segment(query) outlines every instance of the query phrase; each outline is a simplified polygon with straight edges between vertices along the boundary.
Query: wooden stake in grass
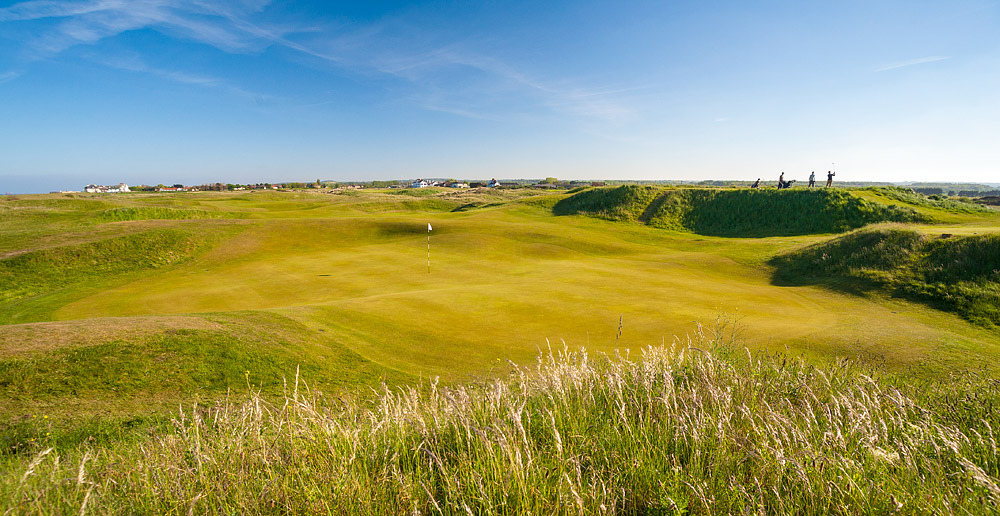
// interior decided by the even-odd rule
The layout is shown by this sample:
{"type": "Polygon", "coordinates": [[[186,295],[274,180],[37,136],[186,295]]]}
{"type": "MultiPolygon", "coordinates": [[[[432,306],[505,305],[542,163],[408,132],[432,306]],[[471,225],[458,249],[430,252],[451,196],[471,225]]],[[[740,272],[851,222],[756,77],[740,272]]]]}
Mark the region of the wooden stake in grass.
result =
{"type": "Polygon", "coordinates": [[[430,223],[428,223],[427,226],[427,272],[430,273],[430,233],[433,229],[430,223]]]}

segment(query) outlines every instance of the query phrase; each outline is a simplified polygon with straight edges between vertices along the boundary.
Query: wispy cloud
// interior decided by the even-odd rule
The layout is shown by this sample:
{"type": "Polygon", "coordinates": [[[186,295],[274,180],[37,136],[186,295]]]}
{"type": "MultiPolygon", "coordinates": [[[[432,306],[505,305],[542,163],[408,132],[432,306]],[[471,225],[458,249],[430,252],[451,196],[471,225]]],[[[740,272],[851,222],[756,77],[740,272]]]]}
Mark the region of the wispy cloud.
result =
{"type": "Polygon", "coordinates": [[[948,56],[930,56],[921,58],[898,62],[880,66],[874,69],[875,72],[881,72],[906,67],[945,60],[951,58],[948,56]]]}
{"type": "MultiPolygon", "coordinates": [[[[455,44],[417,52],[402,52],[392,49],[378,51],[368,57],[368,63],[378,71],[400,79],[416,87],[417,92],[413,99],[427,108],[473,118],[498,119],[520,116],[511,105],[541,107],[551,111],[609,123],[625,122],[636,116],[636,111],[624,100],[633,92],[643,88],[627,87],[612,87],[604,88],[583,86],[570,80],[545,80],[519,70],[498,58],[471,51],[455,44]]],[[[405,48],[404,44],[395,48],[405,48]]]]}
{"type": "MultiPolygon", "coordinates": [[[[449,112],[466,118],[507,119],[546,111],[607,124],[619,124],[635,118],[638,112],[628,100],[635,88],[585,85],[586,81],[545,78],[525,72],[498,57],[475,50],[476,45],[460,42],[444,43],[420,29],[391,18],[362,26],[339,27],[318,31],[313,27],[279,27],[258,22],[270,0],[30,0],[0,9],[0,25],[45,20],[36,30],[26,33],[25,42],[38,59],[54,56],[78,45],[90,45],[132,30],[153,29],[180,39],[196,41],[230,53],[256,53],[273,46],[289,49],[343,72],[394,78],[404,91],[398,95],[426,109],[449,112]]],[[[150,67],[141,63],[130,68],[120,63],[110,65],[154,75],[177,82],[227,90],[238,94],[259,97],[219,78],[192,75],[150,67]]]]}
{"type": "Polygon", "coordinates": [[[13,80],[22,75],[23,72],[17,71],[9,71],[0,73],[0,85],[7,82],[13,80]]]}
{"type": "Polygon", "coordinates": [[[128,31],[146,28],[153,28],[204,43],[231,52],[258,50],[268,42],[249,29],[249,24],[236,22],[242,17],[261,11],[269,2],[249,0],[230,2],[210,0],[90,0],[79,2],[52,0],[28,0],[0,10],[0,22],[26,22],[36,20],[60,20],[56,24],[39,32],[28,40],[28,44],[41,57],[52,56],[78,44],[90,44],[128,31]]]}
{"type": "Polygon", "coordinates": [[[233,84],[222,78],[176,70],[168,70],[147,65],[137,56],[130,56],[111,59],[96,59],[99,63],[116,69],[147,74],[180,84],[216,89],[251,101],[257,104],[262,104],[273,100],[275,96],[253,92],[233,84]]]}

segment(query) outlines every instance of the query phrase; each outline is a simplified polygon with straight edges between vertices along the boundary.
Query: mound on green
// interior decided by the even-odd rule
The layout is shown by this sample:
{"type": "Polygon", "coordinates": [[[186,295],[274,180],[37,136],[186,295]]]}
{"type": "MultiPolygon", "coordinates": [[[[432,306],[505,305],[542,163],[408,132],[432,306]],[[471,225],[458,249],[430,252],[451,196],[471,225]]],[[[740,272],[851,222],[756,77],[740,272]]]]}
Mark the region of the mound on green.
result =
{"type": "MultiPolygon", "coordinates": [[[[332,400],[310,395],[303,384],[290,385],[285,399],[273,404],[262,398],[182,411],[169,429],[156,429],[148,439],[116,443],[106,449],[53,449],[45,442],[33,443],[33,453],[10,462],[0,473],[0,503],[34,514],[164,514],[203,513],[276,514],[489,514],[986,514],[1000,505],[1000,460],[994,431],[1000,420],[988,405],[957,396],[945,386],[915,399],[858,364],[842,361],[819,367],[781,357],[748,354],[701,340],[677,352],[662,346],[649,348],[633,361],[622,357],[590,359],[585,352],[542,356],[534,369],[516,369],[509,379],[445,389],[436,384],[382,392],[373,399],[345,397],[332,400]]],[[[995,388],[979,399],[998,400],[995,388]]]]}
{"type": "Polygon", "coordinates": [[[838,233],[880,222],[921,222],[925,218],[910,208],[872,202],[853,195],[849,191],[828,189],[770,190],[743,189],[735,190],[703,189],[664,189],[650,186],[626,185],[622,187],[587,190],[562,200],[553,208],[556,215],[584,214],[615,220],[638,221],[652,226],[714,236],[743,237],[781,236],[820,233],[838,233]]]}
{"type": "Polygon", "coordinates": [[[877,292],[922,302],[940,309],[956,312],[974,323],[990,326],[1000,325],[1000,234],[932,238],[913,230],[889,226],[863,229],[831,240],[777,256],[769,262],[775,267],[774,282],[780,285],[820,284],[857,293],[877,292]]]}

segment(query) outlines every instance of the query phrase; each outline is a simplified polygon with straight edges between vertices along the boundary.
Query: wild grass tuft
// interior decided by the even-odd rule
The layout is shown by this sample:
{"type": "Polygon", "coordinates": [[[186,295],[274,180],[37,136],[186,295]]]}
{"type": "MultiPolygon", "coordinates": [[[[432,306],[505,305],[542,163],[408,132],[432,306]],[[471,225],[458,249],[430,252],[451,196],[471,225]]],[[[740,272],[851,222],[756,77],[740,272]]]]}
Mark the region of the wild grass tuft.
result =
{"type": "Polygon", "coordinates": [[[513,367],[508,378],[468,386],[442,387],[435,381],[416,387],[384,389],[375,396],[328,399],[313,393],[296,377],[276,404],[256,395],[249,402],[190,407],[179,412],[171,429],[138,443],[66,452],[39,447],[34,455],[10,462],[1,474],[0,499],[26,513],[177,514],[660,514],[845,514],[986,513],[1000,504],[1000,466],[995,431],[981,407],[960,420],[941,415],[939,401],[925,405],[857,364],[841,360],[818,368],[796,359],[739,351],[722,332],[698,332],[694,337],[630,354],[591,357],[584,351],[549,351],[531,367],[513,367]]]}

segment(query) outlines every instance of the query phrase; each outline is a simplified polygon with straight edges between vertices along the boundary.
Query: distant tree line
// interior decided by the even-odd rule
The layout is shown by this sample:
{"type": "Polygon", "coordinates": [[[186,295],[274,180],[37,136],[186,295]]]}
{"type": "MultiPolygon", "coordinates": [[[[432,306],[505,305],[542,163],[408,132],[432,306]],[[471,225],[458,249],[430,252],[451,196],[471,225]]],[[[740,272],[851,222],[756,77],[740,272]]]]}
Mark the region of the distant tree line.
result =
{"type": "Polygon", "coordinates": [[[963,190],[947,189],[940,187],[910,187],[913,191],[927,196],[938,195],[942,195],[966,197],[991,197],[1000,196],[1000,189],[986,190],[963,190]]]}

